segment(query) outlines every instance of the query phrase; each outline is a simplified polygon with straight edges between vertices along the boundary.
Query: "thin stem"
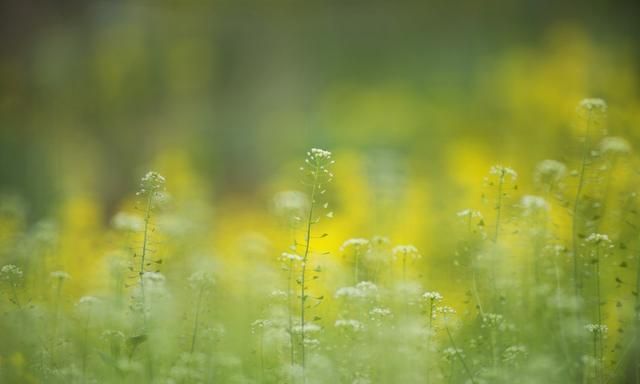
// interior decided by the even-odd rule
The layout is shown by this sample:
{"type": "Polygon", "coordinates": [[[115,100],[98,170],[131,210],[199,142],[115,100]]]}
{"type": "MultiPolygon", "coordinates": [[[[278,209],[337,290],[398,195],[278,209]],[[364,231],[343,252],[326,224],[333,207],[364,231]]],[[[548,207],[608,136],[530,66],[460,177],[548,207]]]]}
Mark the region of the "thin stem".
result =
{"type": "Polygon", "coordinates": [[[201,304],[203,294],[204,290],[204,287],[201,287],[198,295],[196,307],[195,318],[193,328],[191,344],[190,352],[193,353],[195,349],[196,342],[199,324],[199,320],[201,304]]]}
{"type": "Polygon", "coordinates": [[[139,273],[139,277],[141,301],[141,307],[143,319],[143,324],[145,332],[147,328],[146,306],[145,301],[145,290],[144,286],[145,260],[147,251],[148,237],[149,222],[150,222],[153,191],[149,191],[148,195],[144,221],[144,228],[142,249],[139,273]]]}
{"type": "Polygon", "coordinates": [[[465,361],[462,355],[460,354],[449,329],[446,325],[445,330],[448,336],[448,337],[453,349],[454,349],[455,353],[462,365],[469,378],[470,382],[473,384],[477,383],[476,382],[471,371],[465,361]]]}
{"type": "Polygon", "coordinates": [[[574,282],[575,298],[578,299],[580,295],[582,287],[582,281],[580,277],[578,259],[579,255],[578,244],[578,209],[584,186],[586,170],[590,144],[589,141],[589,133],[591,122],[591,112],[588,112],[585,140],[584,144],[578,184],[574,201],[572,224],[572,235],[574,282]]]}
{"type": "Polygon", "coordinates": [[[313,223],[313,215],[316,191],[318,186],[318,175],[320,167],[316,164],[315,172],[313,173],[314,177],[311,196],[311,200],[306,228],[305,243],[305,249],[303,257],[301,275],[301,298],[300,296],[301,304],[300,312],[301,328],[301,353],[303,382],[306,382],[305,373],[305,362],[306,358],[305,353],[305,303],[306,299],[305,290],[305,275],[311,240],[311,227],[313,223]]]}

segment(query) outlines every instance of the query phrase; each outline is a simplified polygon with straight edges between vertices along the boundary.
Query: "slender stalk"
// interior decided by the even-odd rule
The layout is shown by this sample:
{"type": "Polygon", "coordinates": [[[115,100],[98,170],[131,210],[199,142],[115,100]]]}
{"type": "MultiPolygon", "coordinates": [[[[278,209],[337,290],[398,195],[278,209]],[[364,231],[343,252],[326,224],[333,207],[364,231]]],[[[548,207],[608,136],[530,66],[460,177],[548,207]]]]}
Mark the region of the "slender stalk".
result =
{"type": "Polygon", "coordinates": [[[444,327],[456,356],[461,363],[464,369],[468,376],[470,381],[472,384],[476,384],[473,374],[470,369],[466,363],[463,356],[460,354],[449,329],[446,325],[445,327],[444,327]]]}
{"type": "Polygon", "coordinates": [[[311,235],[311,229],[313,222],[313,217],[315,198],[318,181],[318,174],[320,170],[320,166],[316,164],[315,169],[311,195],[311,197],[308,218],[306,223],[305,246],[301,269],[301,293],[300,302],[301,306],[300,310],[301,342],[301,361],[303,381],[306,382],[305,373],[306,358],[305,353],[305,304],[306,298],[305,289],[305,276],[307,263],[310,249],[311,235]]]}
{"type": "Polygon", "coordinates": [[[198,332],[199,324],[199,319],[201,306],[202,296],[203,298],[204,287],[201,287],[198,295],[195,314],[195,318],[193,328],[191,344],[190,353],[193,353],[195,350],[196,341],[198,332]]]}
{"type": "Polygon", "coordinates": [[[587,121],[585,138],[580,169],[578,184],[574,201],[572,223],[572,236],[574,287],[576,301],[579,297],[582,289],[582,280],[580,277],[579,265],[578,261],[579,255],[578,242],[578,210],[580,201],[583,191],[590,145],[589,140],[590,136],[591,114],[589,110],[587,117],[587,121]]]}
{"type": "Polygon", "coordinates": [[[147,327],[146,305],[145,300],[144,274],[145,272],[145,262],[147,251],[149,226],[151,214],[152,200],[153,196],[153,192],[148,193],[144,222],[143,240],[140,264],[139,273],[140,294],[141,306],[143,321],[144,330],[146,331],[147,327]]]}

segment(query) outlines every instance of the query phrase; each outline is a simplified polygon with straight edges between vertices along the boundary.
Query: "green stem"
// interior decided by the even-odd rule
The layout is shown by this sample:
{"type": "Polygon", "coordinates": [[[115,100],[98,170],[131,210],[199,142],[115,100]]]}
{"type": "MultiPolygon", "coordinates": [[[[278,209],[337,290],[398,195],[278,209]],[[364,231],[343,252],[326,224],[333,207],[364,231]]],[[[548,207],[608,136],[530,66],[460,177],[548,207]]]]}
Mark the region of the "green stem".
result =
{"type": "Polygon", "coordinates": [[[585,140],[584,144],[578,184],[574,201],[572,224],[572,236],[573,258],[574,287],[576,301],[580,296],[582,285],[582,279],[580,278],[578,258],[579,257],[578,242],[578,209],[584,186],[587,162],[589,154],[589,149],[590,145],[589,140],[589,133],[591,122],[591,112],[588,112],[585,140]]]}

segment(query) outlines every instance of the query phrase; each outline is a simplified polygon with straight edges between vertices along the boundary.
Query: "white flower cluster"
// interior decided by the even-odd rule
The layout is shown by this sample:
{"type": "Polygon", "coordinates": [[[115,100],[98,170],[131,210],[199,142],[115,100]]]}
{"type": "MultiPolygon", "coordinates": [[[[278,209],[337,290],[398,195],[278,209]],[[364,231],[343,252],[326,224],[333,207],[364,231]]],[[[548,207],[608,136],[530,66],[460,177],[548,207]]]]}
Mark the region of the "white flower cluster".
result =
{"type": "Polygon", "coordinates": [[[23,278],[23,273],[21,269],[15,265],[11,264],[8,264],[3,266],[0,270],[0,278],[3,280],[15,283],[23,278]]]}
{"type": "Polygon", "coordinates": [[[521,200],[521,205],[523,209],[525,217],[534,213],[544,211],[549,211],[550,208],[548,203],[543,197],[531,195],[524,195],[521,200]]]}
{"type": "Polygon", "coordinates": [[[481,328],[496,328],[501,329],[503,328],[504,318],[501,314],[491,313],[485,313],[482,317],[482,321],[481,328]]]}
{"type": "Polygon", "coordinates": [[[340,248],[340,251],[343,252],[353,249],[357,251],[367,248],[369,245],[369,241],[368,239],[360,238],[353,238],[345,241],[340,248]]]}
{"type": "Polygon", "coordinates": [[[600,151],[606,154],[617,155],[625,155],[631,153],[631,146],[627,140],[621,137],[605,137],[600,144],[600,151]]]}
{"type": "Polygon", "coordinates": [[[51,278],[59,280],[67,280],[71,278],[71,277],[67,272],[60,270],[56,271],[54,271],[50,273],[51,278]]]}
{"type": "Polygon", "coordinates": [[[323,178],[325,182],[331,181],[334,175],[330,171],[328,167],[336,162],[331,159],[332,154],[328,151],[316,148],[313,148],[307,152],[307,156],[305,160],[305,166],[301,167],[300,170],[308,174],[318,181],[318,179],[323,178]]]}
{"type": "Polygon", "coordinates": [[[112,226],[118,230],[135,232],[142,231],[144,227],[144,222],[142,218],[138,215],[132,214],[125,212],[118,212],[112,219],[112,226]]]}
{"type": "Polygon", "coordinates": [[[309,201],[307,195],[301,191],[290,190],[278,192],[274,197],[273,202],[274,211],[277,216],[288,221],[289,223],[293,224],[301,222],[302,218],[309,210],[309,201]]]}
{"type": "Polygon", "coordinates": [[[585,326],[585,330],[589,332],[589,333],[598,334],[606,334],[608,331],[608,327],[607,325],[599,324],[588,324],[586,325],[585,326]]]}
{"type": "Polygon", "coordinates": [[[552,185],[558,183],[565,175],[567,171],[567,168],[565,164],[556,160],[548,159],[540,162],[537,165],[534,172],[534,180],[536,184],[543,184],[552,185]]]}
{"type": "Polygon", "coordinates": [[[299,255],[291,253],[283,252],[280,257],[280,261],[302,261],[303,259],[303,257],[299,255]]]}
{"type": "Polygon", "coordinates": [[[203,289],[207,289],[211,287],[215,284],[215,279],[212,273],[207,271],[201,271],[197,271],[192,274],[188,279],[188,281],[191,287],[198,290],[203,289]]]}
{"type": "Polygon", "coordinates": [[[440,301],[444,298],[443,297],[439,292],[432,291],[434,292],[426,292],[421,296],[425,299],[429,301],[440,301]]]}
{"type": "Polygon", "coordinates": [[[588,243],[594,244],[597,245],[603,245],[601,246],[612,248],[613,246],[611,241],[607,235],[606,234],[592,233],[584,240],[588,243]]]}
{"type": "Polygon", "coordinates": [[[420,259],[421,255],[418,250],[414,245],[397,245],[392,249],[392,253],[395,259],[402,258],[420,259]]]}
{"type": "Polygon", "coordinates": [[[490,174],[493,175],[497,176],[501,178],[505,178],[508,176],[510,177],[512,181],[516,181],[518,176],[516,171],[511,168],[505,166],[499,165],[495,165],[490,168],[490,174]]]}
{"type": "Polygon", "coordinates": [[[381,307],[375,307],[369,311],[369,315],[372,317],[386,317],[391,315],[391,310],[387,308],[381,307]]]}
{"type": "Polygon", "coordinates": [[[335,321],[335,327],[340,328],[348,329],[355,332],[361,331],[364,327],[364,326],[360,321],[353,319],[340,319],[335,321]]]}
{"type": "Polygon", "coordinates": [[[374,284],[370,282],[366,281],[362,281],[354,287],[343,287],[338,289],[335,294],[335,298],[372,298],[376,296],[378,292],[378,287],[374,284]]]}
{"type": "Polygon", "coordinates": [[[463,218],[475,218],[482,219],[483,217],[481,213],[479,211],[471,209],[465,209],[456,213],[457,216],[463,218]]]}
{"type": "Polygon", "coordinates": [[[607,103],[603,99],[597,98],[586,98],[581,101],[578,108],[583,110],[590,111],[595,111],[606,112],[607,108],[607,103]]]}
{"type": "Polygon", "coordinates": [[[149,193],[155,193],[163,190],[166,181],[164,177],[158,173],[154,171],[148,171],[142,178],[140,184],[140,189],[136,195],[146,195],[149,193]]]}
{"type": "Polygon", "coordinates": [[[99,303],[99,299],[93,296],[82,296],[79,300],[77,304],[79,306],[91,306],[99,303]]]}

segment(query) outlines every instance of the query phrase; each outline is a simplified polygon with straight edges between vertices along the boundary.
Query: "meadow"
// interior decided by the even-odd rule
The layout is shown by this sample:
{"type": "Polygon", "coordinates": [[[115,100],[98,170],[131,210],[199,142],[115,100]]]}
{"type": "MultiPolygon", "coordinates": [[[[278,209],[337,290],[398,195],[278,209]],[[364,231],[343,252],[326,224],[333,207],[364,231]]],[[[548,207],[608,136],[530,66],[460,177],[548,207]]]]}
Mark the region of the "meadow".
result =
{"type": "Polygon", "coordinates": [[[3,265],[0,269],[2,285],[2,382],[82,383],[87,382],[143,382],[402,383],[631,383],[640,380],[640,353],[637,336],[640,331],[637,170],[631,168],[633,152],[626,138],[606,135],[607,103],[600,99],[583,99],[575,110],[582,131],[582,154],[569,165],[553,159],[541,159],[533,170],[533,190],[520,189],[518,171],[503,165],[491,165],[478,189],[483,205],[450,213],[456,224],[438,232],[451,240],[442,266],[431,262],[429,251],[382,235],[349,238],[337,203],[340,155],[314,147],[300,157],[297,184],[275,194],[268,204],[271,223],[261,225],[272,233],[248,231],[235,238],[232,254],[213,253],[211,232],[235,231],[224,223],[211,224],[211,206],[193,197],[173,198],[171,179],[149,170],[106,228],[87,226],[77,212],[60,225],[50,219],[25,228],[18,199],[2,201],[3,265]]]}
{"type": "Polygon", "coordinates": [[[0,384],[74,383],[483,384],[640,384],[640,58],[637,2],[590,0],[577,7],[559,2],[503,1],[415,2],[328,2],[170,1],[92,1],[63,4],[26,2],[2,7],[0,49],[0,384]]]}

